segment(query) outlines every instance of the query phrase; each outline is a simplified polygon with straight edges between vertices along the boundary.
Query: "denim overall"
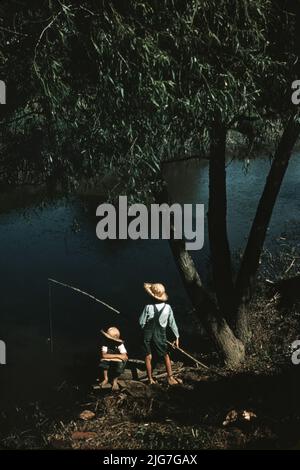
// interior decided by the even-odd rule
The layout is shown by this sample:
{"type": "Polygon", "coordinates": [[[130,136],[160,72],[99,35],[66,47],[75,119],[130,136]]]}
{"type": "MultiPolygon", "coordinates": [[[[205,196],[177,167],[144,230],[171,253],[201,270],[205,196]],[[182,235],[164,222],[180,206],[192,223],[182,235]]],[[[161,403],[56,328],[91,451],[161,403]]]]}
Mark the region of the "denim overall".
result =
{"type": "Polygon", "coordinates": [[[158,308],[154,304],[154,317],[148,320],[145,325],[143,329],[144,335],[144,351],[145,355],[152,354],[152,347],[157,356],[160,358],[164,357],[167,353],[167,344],[166,329],[160,325],[159,319],[162,313],[166,306],[166,303],[159,312],[158,308]]]}

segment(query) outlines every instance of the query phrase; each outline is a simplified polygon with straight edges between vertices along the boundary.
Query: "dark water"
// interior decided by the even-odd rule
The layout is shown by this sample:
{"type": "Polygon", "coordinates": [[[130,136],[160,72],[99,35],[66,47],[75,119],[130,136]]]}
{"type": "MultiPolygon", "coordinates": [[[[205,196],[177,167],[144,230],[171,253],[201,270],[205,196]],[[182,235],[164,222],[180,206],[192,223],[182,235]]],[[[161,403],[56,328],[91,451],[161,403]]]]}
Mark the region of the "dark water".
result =
{"type": "MultiPolygon", "coordinates": [[[[0,367],[1,393],[12,400],[31,397],[33,392],[39,393],[40,386],[46,390],[54,380],[67,379],[93,381],[95,376],[100,329],[113,324],[119,325],[131,356],[139,355],[137,319],[146,300],[142,287],[144,281],[159,281],[166,284],[178,321],[191,309],[181,284],[167,241],[144,240],[138,241],[101,241],[96,238],[96,222],[80,201],[62,199],[41,208],[34,206],[0,215],[1,270],[0,337],[7,344],[7,365],[0,367]],[[118,315],[76,293],[60,287],[52,287],[50,292],[53,327],[54,354],[50,355],[49,332],[49,276],[80,288],[111,304],[122,313],[118,315]]],[[[267,160],[258,159],[251,162],[250,168],[246,172],[243,162],[234,161],[228,165],[228,206],[229,236],[232,249],[237,250],[243,247],[270,164],[267,160]]],[[[300,155],[294,155],[289,168],[275,208],[266,243],[270,248],[278,235],[299,221],[300,205],[300,155]]],[[[207,163],[189,162],[170,167],[166,173],[173,199],[183,203],[197,202],[207,204],[207,163]]],[[[209,257],[207,236],[203,250],[193,254],[201,271],[205,274],[209,257]]]]}
{"type": "MultiPolygon", "coordinates": [[[[230,244],[233,250],[238,250],[244,247],[264,184],[271,164],[268,159],[258,158],[249,162],[248,168],[242,161],[232,161],[227,164],[227,189],[228,211],[228,232],[230,244]]],[[[300,154],[294,154],[291,160],[274,209],[265,245],[270,246],[276,237],[300,220],[300,154]]],[[[180,163],[173,165],[168,172],[168,177],[170,190],[178,202],[191,202],[204,203],[207,209],[208,195],[208,165],[206,161],[199,163],[191,161],[187,163],[180,163]]]]}

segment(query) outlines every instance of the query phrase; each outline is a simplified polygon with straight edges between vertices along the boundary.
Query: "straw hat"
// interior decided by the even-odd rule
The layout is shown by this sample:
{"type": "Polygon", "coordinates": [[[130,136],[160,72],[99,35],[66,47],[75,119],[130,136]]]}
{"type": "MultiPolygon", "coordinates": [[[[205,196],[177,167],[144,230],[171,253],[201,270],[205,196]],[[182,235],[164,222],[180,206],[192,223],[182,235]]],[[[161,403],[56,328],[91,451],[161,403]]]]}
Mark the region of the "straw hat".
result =
{"type": "Polygon", "coordinates": [[[112,327],[108,328],[107,332],[103,331],[105,330],[101,330],[101,333],[106,337],[111,340],[115,341],[119,343],[123,343],[123,341],[124,340],[120,339],[120,331],[115,327],[112,327]]]}
{"type": "Polygon", "coordinates": [[[167,301],[168,300],[168,296],[165,289],[164,285],[159,283],[144,283],[144,287],[147,293],[156,299],[159,300],[163,301],[167,301]]]}

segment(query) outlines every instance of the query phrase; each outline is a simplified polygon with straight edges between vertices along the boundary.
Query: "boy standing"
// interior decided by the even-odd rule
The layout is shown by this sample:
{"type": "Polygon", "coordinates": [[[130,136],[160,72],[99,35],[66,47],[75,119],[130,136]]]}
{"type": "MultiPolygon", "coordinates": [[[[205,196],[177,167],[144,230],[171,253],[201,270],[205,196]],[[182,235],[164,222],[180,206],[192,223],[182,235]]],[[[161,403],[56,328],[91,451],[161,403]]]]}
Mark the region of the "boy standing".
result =
{"type": "Polygon", "coordinates": [[[150,304],[146,305],[138,322],[143,329],[144,337],[143,347],[144,345],[145,360],[149,384],[156,383],[152,375],[152,348],[159,358],[164,358],[167,374],[167,378],[169,385],[174,385],[182,383],[182,380],[173,376],[170,358],[168,350],[166,331],[168,325],[170,327],[176,339],[175,341],[176,347],[179,347],[179,334],[177,326],[171,306],[166,303],[168,297],[163,285],[158,283],[151,284],[149,283],[144,283],[144,288],[154,301],[150,304]]]}

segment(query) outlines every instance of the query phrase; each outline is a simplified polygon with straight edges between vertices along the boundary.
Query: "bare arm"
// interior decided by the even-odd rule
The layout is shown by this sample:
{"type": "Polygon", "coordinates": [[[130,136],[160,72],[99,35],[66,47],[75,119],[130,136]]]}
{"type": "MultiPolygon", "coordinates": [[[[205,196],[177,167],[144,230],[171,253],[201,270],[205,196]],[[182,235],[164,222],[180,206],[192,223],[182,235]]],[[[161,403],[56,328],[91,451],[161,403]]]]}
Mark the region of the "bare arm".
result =
{"type": "Polygon", "coordinates": [[[101,358],[104,359],[117,359],[124,360],[122,361],[128,360],[128,355],[126,353],[120,354],[112,354],[106,353],[101,351],[101,358]]]}

